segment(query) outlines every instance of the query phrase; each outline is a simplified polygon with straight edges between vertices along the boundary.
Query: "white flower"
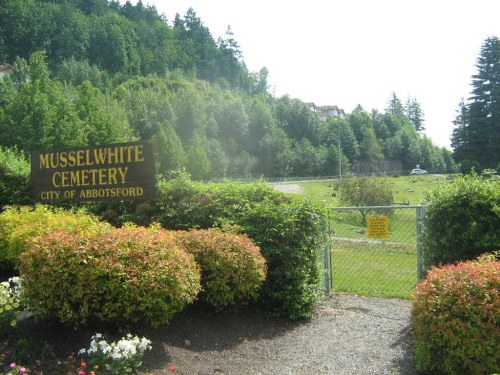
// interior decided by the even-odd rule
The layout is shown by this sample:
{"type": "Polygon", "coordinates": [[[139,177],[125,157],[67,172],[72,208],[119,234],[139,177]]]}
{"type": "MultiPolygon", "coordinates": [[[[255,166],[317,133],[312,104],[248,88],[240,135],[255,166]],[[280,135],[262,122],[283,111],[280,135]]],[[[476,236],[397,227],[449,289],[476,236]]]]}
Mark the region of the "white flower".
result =
{"type": "Polygon", "coordinates": [[[111,352],[112,348],[105,340],[99,342],[99,349],[103,354],[107,354],[107,353],[111,352]]]}
{"type": "Polygon", "coordinates": [[[143,337],[140,342],[138,347],[143,353],[146,350],[151,349],[151,341],[143,337]]]}
{"type": "Polygon", "coordinates": [[[121,353],[117,352],[113,352],[111,355],[111,358],[114,360],[119,360],[123,358],[121,357],[123,357],[121,353]]]}
{"type": "Polygon", "coordinates": [[[97,353],[104,356],[106,362],[115,362],[119,367],[122,361],[133,361],[133,366],[137,367],[140,366],[143,354],[146,349],[151,349],[151,341],[144,337],[141,339],[137,336],[127,335],[117,342],[113,342],[110,344],[104,340],[102,334],[95,334],[92,339],[89,349],[81,349],[78,355],[87,354],[91,359],[94,353],[97,353]]]}

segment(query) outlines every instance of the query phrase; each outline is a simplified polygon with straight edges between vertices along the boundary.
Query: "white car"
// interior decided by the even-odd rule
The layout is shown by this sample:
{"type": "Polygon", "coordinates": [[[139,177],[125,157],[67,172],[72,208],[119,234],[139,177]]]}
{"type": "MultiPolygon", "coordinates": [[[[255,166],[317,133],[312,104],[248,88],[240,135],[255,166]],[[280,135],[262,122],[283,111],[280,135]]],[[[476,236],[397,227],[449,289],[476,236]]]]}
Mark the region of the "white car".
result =
{"type": "Polygon", "coordinates": [[[416,168],[417,169],[412,169],[412,172],[411,170],[410,175],[420,175],[429,173],[427,171],[422,169],[416,168]]]}

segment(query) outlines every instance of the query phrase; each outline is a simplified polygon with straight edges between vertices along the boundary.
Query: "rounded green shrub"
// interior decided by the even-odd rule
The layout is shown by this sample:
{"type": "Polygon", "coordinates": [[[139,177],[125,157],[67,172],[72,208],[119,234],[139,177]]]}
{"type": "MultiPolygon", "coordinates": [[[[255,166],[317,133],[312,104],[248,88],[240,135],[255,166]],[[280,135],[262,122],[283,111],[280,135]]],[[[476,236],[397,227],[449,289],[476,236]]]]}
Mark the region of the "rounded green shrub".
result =
{"type": "Polygon", "coordinates": [[[327,224],[325,207],[319,203],[287,196],[263,182],[248,184],[228,181],[207,183],[194,182],[182,173],[179,177],[159,181],[160,196],[158,200],[150,203],[146,214],[137,215],[137,209],[129,205],[103,202],[99,205],[88,206],[91,211],[102,217],[112,216],[114,225],[121,225],[129,220],[140,225],[148,225],[153,222],[159,222],[163,228],[181,230],[233,227],[238,228],[238,232],[247,234],[261,250],[267,266],[266,278],[259,292],[258,304],[272,315],[298,319],[312,316],[317,302],[323,295],[321,255],[326,243],[327,224]]]}
{"type": "Polygon", "coordinates": [[[160,229],[125,227],[89,237],[82,233],[73,233],[65,231],[48,233],[32,239],[26,251],[20,258],[20,271],[23,282],[23,295],[32,311],[43,317],[55,318],[65,325],[77,327],[92,321],[108,322],[120,325],[139,322],[154,327],[167,323],[172,316],[194,300],[200,289],[200,272],[193,256],[177,245],[173,234],[160,229]]]}
{"type": "Polygon", "coordinates": [[[266,275],[266,263],[258,248],[246,235],[222,232],[208,229],[210,230],[194,230],[187,232],[177,232],[180,244],[189,252],[194,255],[196,262],[200,265],[202,272],[201,282],[202,286],[200,298],[216,309],[219,310],[229,305],[248,302],[255,299],[266,275]]]}
{"type": "Polygon", "coordinates": [[[500,261],[489,257],[475,261],[468,261],[441,267],[433,267],[428,273],[426,278],[418,284],[412,297],[412,310],[411,317],[417,369],[425,373],[440,374],[492,374],[500,369],[500,356],[498,350],[500,339],[500,261]]]}
{"type": "Polygon", "coordinates": [[[451,183],[446,183],[428,193],[426,197],[427,203],[422,243],[424,263],[425,268],[437,265],[452,263],[457,261],[472,260],[484,253],[497,250],[500,243],[500,183],[492,179],[486,180],[475,174],[459,177],[451,183]]]}
{"type": "Polygon", "coordinates": [[[16,268],[19,262],[18,258],[25,250],[27,245],[26,241],[32,237],[53,231],[65,230],[71,232],[84,232],[89,235],[108,231],[112,227],[108,224],[100,221],[96,216],[92,215],[81,209],[77,210],[67,210],[60,208],[56,208],[40,204],[33,207],[31,206],[9,207],[0,215],[0,263],[3,269],[8,268],[16,268]]]}

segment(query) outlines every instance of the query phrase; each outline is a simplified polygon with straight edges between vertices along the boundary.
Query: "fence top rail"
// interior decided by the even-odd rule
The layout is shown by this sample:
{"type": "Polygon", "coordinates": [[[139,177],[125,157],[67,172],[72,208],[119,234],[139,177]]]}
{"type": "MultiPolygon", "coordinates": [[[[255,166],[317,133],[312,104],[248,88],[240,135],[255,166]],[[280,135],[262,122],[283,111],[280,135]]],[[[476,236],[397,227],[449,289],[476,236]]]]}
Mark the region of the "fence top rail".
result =
{"type": "Polygon", "coordinates": [[[392,206],[362,206],[342,207],[328,207],[329,209],[336,210],[349,210],[362,209],[366,210],[371,209],[375,210],[376,209],[380,210],[381,209],[388,209],[411,208],[415,209],[417,208],[421,208],[424,206],[420,205],[394,205],[392,206]]]}

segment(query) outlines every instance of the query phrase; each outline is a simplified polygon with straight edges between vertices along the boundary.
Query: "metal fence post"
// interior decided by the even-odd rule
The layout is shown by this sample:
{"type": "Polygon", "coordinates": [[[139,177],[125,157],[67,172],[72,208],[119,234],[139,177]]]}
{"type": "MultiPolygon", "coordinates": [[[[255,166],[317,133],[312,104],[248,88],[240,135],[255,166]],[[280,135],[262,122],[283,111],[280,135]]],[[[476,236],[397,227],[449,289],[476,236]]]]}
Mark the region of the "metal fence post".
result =
{"type": "Polygon", "coordinates": [[[327,219],[328,223],[327,228],[328,232],[326,235],[327,244],[324,247],[323,255],[324,277],[324,283],[327,293],[329,293],[331,289],[331,280],[330,273],[331,271],[330,258],[330,211],[331,210],[327,209],[327,219]]]}
{"type": "Polygon", "coordinates": [[[423,277],[423,265],[422,258],[421,239],[422,235],[423,221],[425,214],[425,208],[422,206],[418,206],[416,209],[416,216],[417,248],[417,276],[419,282],[423,277]]]}

